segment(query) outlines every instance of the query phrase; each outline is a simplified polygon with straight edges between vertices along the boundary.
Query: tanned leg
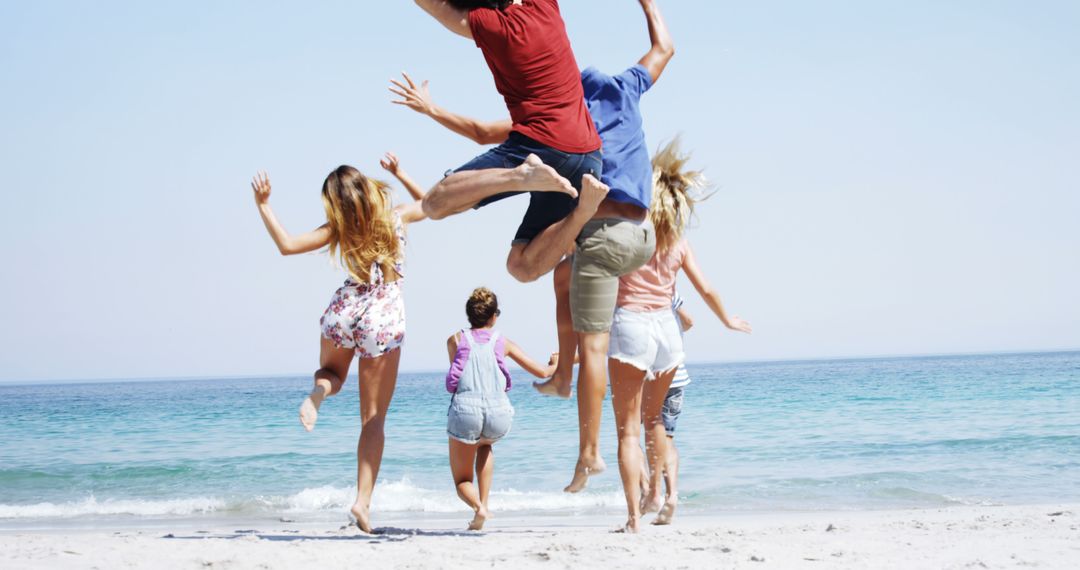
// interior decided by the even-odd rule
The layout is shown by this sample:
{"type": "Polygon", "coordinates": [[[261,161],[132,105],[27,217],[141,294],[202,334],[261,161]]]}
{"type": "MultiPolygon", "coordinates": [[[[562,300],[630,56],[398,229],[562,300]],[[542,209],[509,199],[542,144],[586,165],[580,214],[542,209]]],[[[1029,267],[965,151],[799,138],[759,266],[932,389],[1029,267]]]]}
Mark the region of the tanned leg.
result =
{"type": "Polygon", "coordinates": [[[651,495],[644,501],[649,512],[659,511],[663,506],[663,498],[661,494],[664,470],[667,459],[667,445],[668,441],[661,416],[663,405],[669,388],[675,374],[675,369],[657,375],[654,380],[646,382],[643,388],[642,411],[642,417],[647,435],[646,441],[647,445],[646,457],[649,463],[651,480],[649,484],[651,495]]]}
{"type": "Polygon", "coordinates": [[[586,174],[583,178],[579,203],[569,216],[549,227],[527,244],[515,244],[512,248],[507,260],[507,269],[514,278],[522,282],[531,282],[553,270],[568,250],[574,246],[574,242],[584,226],[593,216],[608,193],[608,187],[591,175],[586,174]]]}
{"type": "Polygon", "coordinates": [[[513,169],[490,169],[456,172],[444,178],[423,198],[422,207],[425,214],[432,219],[441,219],[470,209],[484,199],[501,193],[518,191],[561,192],[576,198],[578,193],[567,179],[558,174],[554,169],[546,165],[535,155],[529,155],[523,164],[513,169]]]}
{"type": "Polygon", "coordinates": [[[456,489],[459,498],[474,510],[474,518],[468,526],[468,530],[481,530],[487,515],[487,510],[481,499],[474,484],[474,462],[477,458],[477,444],[467,444],[449,437],[449,448],[450,466],[456,489]]]}
{"type": "Polygon", "coordinates": [[[665,464],[664,480],[667,488],[667,492],[664,504],[657,516],[654,520],[652,524],[657,525],[667,525],[672,523],[675,512],[678,502],[678,493],[677,486],[679,463],[679,454],[673,438],[669,437],[668,440],[669,445],[668,448],[667,460],[665,464]]]}
{"type": "Polygon", "coordinates": [[[646,372],[611,358],[610,363],[611,372],[612,402],[617,426],[619,467],[628,511],[628,519],[624,528],[625,532],[636,533],[641,515],[640,508],[641,465],[642,465],[640,442],[642,385],[646,372]]]}
{"type": "Polygon", "coordinates": [[[476,469],[480,500],[484,508],[483,517],[478,513],[473,525],[469,525],[471,530],[481,530],[485,520],[491,517],[488,500],[493,481],[493,477],[495,461],[493,451],[493,446],[489,443],[486,444],[482,443],[478,447],[476,457],[476,469]]]}
{"type": "Polygon", "coordinates": [[[362,426],[357,448],[357,498],[350,511],[355,518],[360,529],[366,532],[371,533],[369,512],[371,497],[381,463],[385,439],[384,430],[386,414],[394,392],[401,353],[399,348],[376,358],[360,360],[359,375],[359,400],[362,426]]]}
{"type": "Polygon", "coordinates": [[[573,369],[577,348],[577,336],[573,329],[569,297],[570,291],[570,278],[572,266],[572,260],[568,258],[558,264],[553,274],[556,303],[556,316],[559,352],[559,358],[556,370],[553,377],[543,382],[534,382],[533,387],[542,394],[566,398],[570,398],[572,390],[573,369]]]}
{"type": "Polygon", "coordinates": [[[563,491],[574,493],[581,491],[587,484],[589,476],[601,473],[606,467],[599,453],[599,437],[602,414],[603,400],[607,387],[607,355],[610,332],[602,333],[578,333],[578,342],[581,353],[577,394],[579,422],[579,456],[572,481],[563,491]]]}
{"type": "Polygon", "coordinates": [[[320,336],[320,369],[315,372],[313,389],[302,403],[299,412],[300,421],[307,432],[314,430],[318,416],[318,411],[325,398],[338,393],[342,387],[355,353],[352,349],[338,348],[328,339],[320,336]]]}

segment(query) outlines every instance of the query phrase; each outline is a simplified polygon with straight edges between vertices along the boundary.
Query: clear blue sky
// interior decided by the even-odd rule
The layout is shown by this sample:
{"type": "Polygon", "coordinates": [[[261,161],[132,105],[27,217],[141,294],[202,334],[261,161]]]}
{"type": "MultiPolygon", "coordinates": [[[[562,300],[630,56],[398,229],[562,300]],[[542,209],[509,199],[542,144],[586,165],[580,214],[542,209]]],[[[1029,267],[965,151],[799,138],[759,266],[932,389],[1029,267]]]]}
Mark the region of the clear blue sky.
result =
{"type": "MultiPolygon", "coordinates": [[[[0,5],[0,260],[0,380],[308,373],[316,364],[319,316],[342,277],[321,254],[281,259],[261,225],[246,182],[257,169],[267,168],[275,186],[273,205],[289,230],[302,231],[322,223],[319,185],[329,169],[346,162],[374,174],[382,151],[393,150],[425,186],[481,150],[389,101],[386,81],[401,69],[431,80],[435,100],[466,113],[495,119],[506,115],[479,50],[440,28],[410,1],[387,2],[6,2],[0,5]]],[[[1080,171],[1080,35],[1080,4],[1066,1],[696,2],[662,0],[679,52],[643,105],[651,147],[680,132],[720,192],[704,205],[689,239],[730,309],[755,325],[750,338],[726,332],[685,284],[698,325],[686,338],[691,361],[702,361],[1069,348],[1080,347],[1080,171]]],[[[407,370],[443,368],[445,336],[464,323],[462,304],[472,287],[485,283],[501,295],[504,332],[539,357],[555,346],[550,280],[520,286],[505,274],[504,257],[525,200],[515,200],[446,221],[414,225],[409,252],[407,370]]],[[[580,63],[615,72],[634,63],[648,47],[644,20],[634,0],[563,0],[563,12],[580,63]]]]}

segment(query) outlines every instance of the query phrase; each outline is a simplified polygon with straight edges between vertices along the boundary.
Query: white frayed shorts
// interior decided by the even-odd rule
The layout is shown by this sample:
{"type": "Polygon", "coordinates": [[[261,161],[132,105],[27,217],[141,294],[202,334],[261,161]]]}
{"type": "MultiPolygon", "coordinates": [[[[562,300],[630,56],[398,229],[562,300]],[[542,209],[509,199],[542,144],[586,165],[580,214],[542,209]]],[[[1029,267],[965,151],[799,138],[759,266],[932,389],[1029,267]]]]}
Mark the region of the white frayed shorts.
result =
{"type": "Polygon", "coordinates": [[[657,374],[672,370],[685,361],[685,355],[682,337],[678,322],[673,311],[668,309],[651,312],[638,312],[620,308],[616,309],[610,334],[609,357],[647,372],[646,379],[651,380],[657,374]]]}

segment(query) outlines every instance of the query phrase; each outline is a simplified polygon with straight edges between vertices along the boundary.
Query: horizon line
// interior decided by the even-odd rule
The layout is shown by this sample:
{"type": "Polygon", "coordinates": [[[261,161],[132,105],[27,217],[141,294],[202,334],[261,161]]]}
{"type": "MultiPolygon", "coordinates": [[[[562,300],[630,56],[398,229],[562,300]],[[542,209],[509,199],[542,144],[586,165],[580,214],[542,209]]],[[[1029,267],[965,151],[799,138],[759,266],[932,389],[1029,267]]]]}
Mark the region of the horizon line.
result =
{"type": "MultiPolygon", "coordinates": [[[[812,362],[904,359],[991,356],[1060,354],[1080,352],[1079,348],[1070,348],[1027,350],[1017,350],[1013,349],[994,351],[921,353],[833,356],[794,358],[727,360],[695,361],[686,361],[688,365],[725,365],[770,364],[812,362]]],[[[58,378],[51,378],[31,380],[21,379],[0,379],[0,385],[67,384],[157,382],[174,381],[189,381],[213,379],[228,380],[290,378],[309,375],[310,373],[216,375],[194,375],[139,377],[58,378]]],[[[430,369],[399,370],[399,374],[443,374],[445,369],[430,369]]],[[[511,370],[522,370],[519,366],[511,370]]]]}

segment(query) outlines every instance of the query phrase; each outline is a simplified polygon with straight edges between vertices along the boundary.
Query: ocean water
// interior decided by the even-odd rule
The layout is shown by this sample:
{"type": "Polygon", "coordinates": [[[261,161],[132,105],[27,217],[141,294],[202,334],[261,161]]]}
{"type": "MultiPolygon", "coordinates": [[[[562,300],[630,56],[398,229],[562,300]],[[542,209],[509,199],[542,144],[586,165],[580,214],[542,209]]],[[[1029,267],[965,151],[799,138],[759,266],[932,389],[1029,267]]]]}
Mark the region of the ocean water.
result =
{"type": "MultiPolygon", "coordinates": [[[[676,440],[682,457],[680,493],[684,513],[932,507],[967,504],[1027,504],[1080,501],[1080,353],[1029,354],[704,365],[694,365],[676,440]]],[[[311,386],[308,377],[24,385],[0,385],[0,528],[47,528],[53,525],[125,525],[157,520],[242,518],[252,520],[341,521],[354,496],[355,450],[359,421],[355,378],[323,406],[317,430],[306,434],[296,419],[296,408],[311,386]]],[[[613,515],[623,511],[610,403],[605,401],[602,452],[610,467],[579,495],[562,494],[576,458],[576,402],[538,397],[520,372],[511,395],[517,410],[513,432],[495,447],[496,468],[492,507],[503,513],[613,515]]],[[[401,375],[388,419],[386,451],[372,505],[376,522],[466,513],[455,495],[446,458],[445,413],[449,398],[439,373],[401,375]]]]}

